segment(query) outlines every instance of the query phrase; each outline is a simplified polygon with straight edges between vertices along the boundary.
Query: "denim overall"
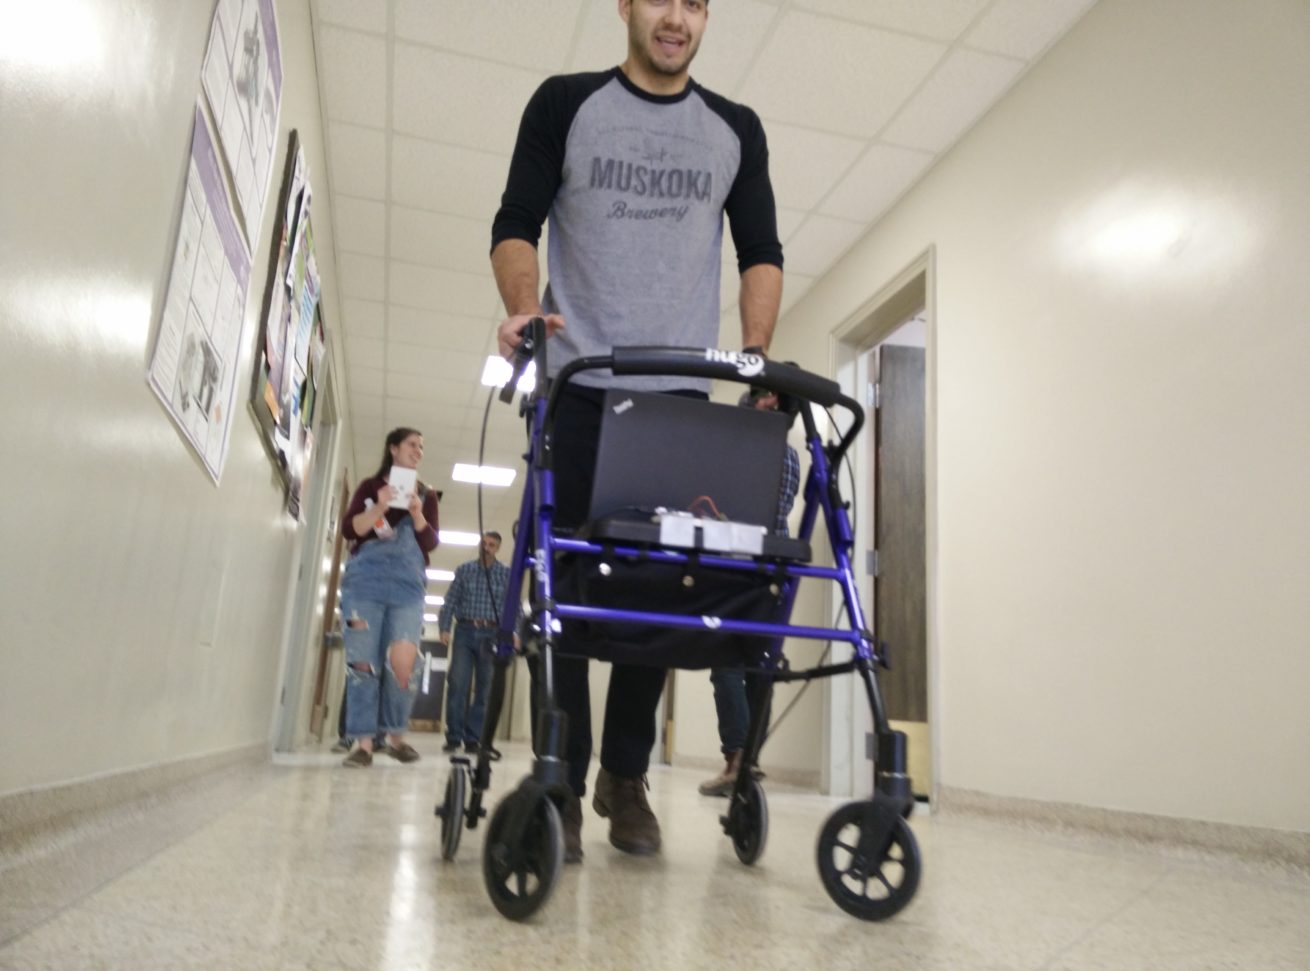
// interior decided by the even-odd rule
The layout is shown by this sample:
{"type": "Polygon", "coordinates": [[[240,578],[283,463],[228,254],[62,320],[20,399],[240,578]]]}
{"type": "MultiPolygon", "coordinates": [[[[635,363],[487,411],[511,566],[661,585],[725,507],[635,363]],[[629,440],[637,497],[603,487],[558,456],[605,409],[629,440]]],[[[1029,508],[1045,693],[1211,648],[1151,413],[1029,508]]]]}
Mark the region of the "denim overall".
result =
{"type": "Polygon", "coordinates": [[[347,666],[346,734],[350,739],[373,738],[380,730],[389,734],[405,733],[420,676],[417,663],[406,687],[399,686],[390,664],[389,646],[400,640],[419,646],[423,622],[426,557],[416,538],[412,519],[407,512],[392,528],[391,536],[377,537],[361,545],[348,562],[341,587],[344,646],[347,666]]]}

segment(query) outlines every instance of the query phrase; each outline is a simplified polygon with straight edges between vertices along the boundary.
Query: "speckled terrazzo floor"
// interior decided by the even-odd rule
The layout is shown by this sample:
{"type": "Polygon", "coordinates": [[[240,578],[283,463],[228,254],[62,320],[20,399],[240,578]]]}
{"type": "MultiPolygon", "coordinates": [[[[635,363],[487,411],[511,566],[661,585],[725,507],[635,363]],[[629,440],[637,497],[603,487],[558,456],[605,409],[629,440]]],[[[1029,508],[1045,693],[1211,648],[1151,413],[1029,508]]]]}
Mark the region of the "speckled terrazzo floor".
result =
{"type": "MultiPolygon", "coordinates": [[[[716,822],[725,802],[696,795],[700,770],[659,768],[651,771],[652,801],[664,828],[665,850],[658,858],[636,859],[608,847],[605,822],[586,810],[583,866],[566,868],[553,898],[531,922],[515,925],[496,914],[483,889],[480,852],[485,826],[465,835],[456,860],[443,864],[433,812],[447,774],[438,736],[415,736],[425,760],[406,767],[384,759],[368,770],[341,770],[338,755],[308,754],[267,767],[237,771],[146,808],[110,816],[51,846],[0,863],[0,968],[9,969],[485,969],[588,968],[1059,969],[1310,969],[1310,880],[1209,859],[1182,859],[1112,841],[1038,833],[974,817],[916,814],[912,822],[925,860],[919,896],[897,918],[879,925],[858,921],[837,910],[820,886],[814,861],[817,832],[838,801],[767,782],[771,825],[765,855],[753,869],[741,866],[716,822]]],[[[493,781],[492,805],[527,771],[527,752],[511,746],[493,781]]]]}

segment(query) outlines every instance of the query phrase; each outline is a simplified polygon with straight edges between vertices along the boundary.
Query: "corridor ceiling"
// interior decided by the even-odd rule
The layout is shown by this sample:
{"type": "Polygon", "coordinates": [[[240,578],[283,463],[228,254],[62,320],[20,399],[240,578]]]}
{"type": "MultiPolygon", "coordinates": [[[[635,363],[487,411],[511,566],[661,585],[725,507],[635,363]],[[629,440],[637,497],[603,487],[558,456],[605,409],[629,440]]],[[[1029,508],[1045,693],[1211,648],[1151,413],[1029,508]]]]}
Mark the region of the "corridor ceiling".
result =
{"type": "MultiPolygon", "coordinates": [[[[325,322],[344,336],[344,395],[352,433],[344,448],[352,485],[376,467],[386,431],[401,424],[422,429],[427,451],[420,473],[443,493],[442,529],[477,532],[476,486],[451,481],[455,462],[476,463],[488,389],[478,384],[502,310],[488,260],[490,222],[498,205],[522,108],[541,81],[554,73],[611,68],[625,58],[625,31],[614,0],[314,0],[312,7],[342,320],[325,322]]],[[[786,264],[781,327],[787,310],[1086,13],[1095,0],[712,0],[707,32],[692,72],[698,83],[755,109],[765,124],[786,264]]],[[[524,436],[517,409],[495,402],[488,427],[485,463],[520,470],[512,488],[483,487],[485,525],[507,534],[517,514],[524,436]]],[[[738,344],[735,258],[728,238],[723,256],[722,345],[738,344]]],[[[447,569],[471,557],[473,550],[443,544],[432,565],[447,569]]]]}

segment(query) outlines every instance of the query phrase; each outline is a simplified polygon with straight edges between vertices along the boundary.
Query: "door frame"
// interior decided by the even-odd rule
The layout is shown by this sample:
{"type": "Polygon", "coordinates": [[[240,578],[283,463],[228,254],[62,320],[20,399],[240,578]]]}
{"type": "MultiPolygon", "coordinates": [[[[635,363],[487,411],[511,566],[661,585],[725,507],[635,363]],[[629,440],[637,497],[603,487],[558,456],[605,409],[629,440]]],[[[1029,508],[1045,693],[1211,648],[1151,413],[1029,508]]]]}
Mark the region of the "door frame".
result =
{"type": "MultiPolygon", "coordinates": [[[[873,296],[830,330],[830,372],[846,394],[864,403],[869,379],[870,352],[921,308],[925,316],[925,488],[926,640],[931,777],[928,784],[930,804],[937,801],[940,772],[938,503],[937,499],[937,317],[935,301],[935,246],[931,246],[875,291],[873,296]]],[[[822,778],[823,792],[837,796],[862,797],[872,789],[865,739],[872,723],[861,683],[853,677],[825,680],[824,723],[826,758],[822,778]]],[[[856,587],[863,596],[873,588],[864,551],[874,547],[872,510],[856,516],[855,554],[852,558],[856,587]]],[[[854,500],[873,496],[873,439],[866,428],[853,445],[851,458],[855,475],[854,500]]],[[[840,591],[833,591],[831,609],[841,609],[840,591]]]]}
{"type": "Polygon", "coordinates": [[[273,707],[272,744],[273,752],[291,752],[306,738],[309,729],[311,696],[306,672],[313,669],[322,638],[322,613],[326,600],[327,573],[322,552],[336,508],[330,500],[336,495],[339,450],[342,442],[339,393],[335,379],[336,368],[328,366],[319,400],[312,468],[307,496],[302,495],[302,519],[296,526],[298,546],[292,560],[294,567],[288,588],[291,592],[281,647],[281,682],[273,707]]]}

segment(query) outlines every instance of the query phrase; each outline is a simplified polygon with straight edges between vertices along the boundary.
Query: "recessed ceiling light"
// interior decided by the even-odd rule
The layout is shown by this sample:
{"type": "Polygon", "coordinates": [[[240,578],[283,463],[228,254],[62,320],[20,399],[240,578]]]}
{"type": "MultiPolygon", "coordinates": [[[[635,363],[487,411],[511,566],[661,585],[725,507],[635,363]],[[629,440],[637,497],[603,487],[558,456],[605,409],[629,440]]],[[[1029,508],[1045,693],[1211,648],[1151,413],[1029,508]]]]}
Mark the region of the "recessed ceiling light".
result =
{"type": "Polygon", "coordinates": [[[437,595],[427,595],[425,598],[425,604],[435,606],[440,606],[444,605],[444,597],[437,595]]]}
{"type": "Polygon", "coordinates": [[[456,463],[452,473],[452,479],[459,482],[480,483],[491,486],[505,487],[512,484],[516,476],[516,470],[507,468],[487,466],[480,466],[464,463],[456,463]]]}
{"type": "Polygon", "coordinates": [[[454,571],[430,568],[425,571],[427,580],[432,582],[449,581],[453,581],[455,576],[454,571]]]}
{"type": "Polygon", "coordinates": [[[479,546],[480,536],[476,533],[448,530],[440,530],[439,535],[440,542],[452,546],[479,546]]]}
{"type": "Polygon", "coordinates": [[[434,623],[438,622],[439,618],[438,614],[424,613],[423,618],[425,623],[434,623]]]}

